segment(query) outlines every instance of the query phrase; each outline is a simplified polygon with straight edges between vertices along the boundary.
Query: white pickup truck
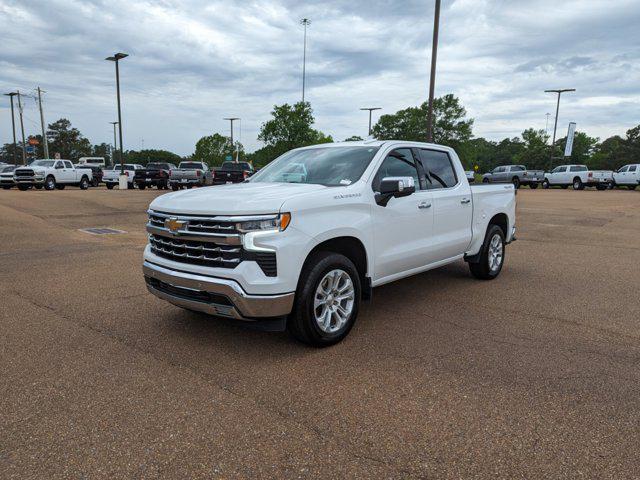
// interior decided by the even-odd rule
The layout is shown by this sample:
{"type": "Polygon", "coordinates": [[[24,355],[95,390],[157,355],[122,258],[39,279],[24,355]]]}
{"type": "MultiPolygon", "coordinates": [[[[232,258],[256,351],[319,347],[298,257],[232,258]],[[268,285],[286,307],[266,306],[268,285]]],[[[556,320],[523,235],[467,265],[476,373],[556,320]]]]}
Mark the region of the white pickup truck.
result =
{"type": "Polygon", "coordinates": [[[636,189],[640,183],[640,164],[629,164],[631,165],[626,165],[617,170],[613,175],[613,186],[625,186],[632,190],[636,189]]]}
{"type": "Polygon", "coordinates": [[[57,189],[62,190],[68,185],[78,186],[83,190],[88,189],[93,176],[91,170],[87,169],[76,169],[71,161],[62,159],[58,160],[52,159],[35,160],[27,166],[14,169],[14,181],[19,190],[26,190],[32,187],[38,189],[43,187],[47,190],[57,189]]]}
{"type": "Polygon", "coordinates": [[[572,185],[574,190],[582,190],[586,187],[590,186],[594,186],[599,190],[604,190],[610,187],[613,181],[613,172],[604,170],[589,170],[586,165],[561,165],[554,168],[550,173],[546,173],[542,185],[546,190],[552,186],[559,186],[565,189],[572,185]]]}
{"type": "MultiPolygon", "coordinates": [[[[108,169],[103,169],[103,175],[102,180],[109,191],[119,184],[119,178],[122,171],[122,165],[118,164],[108,169]]],[[[138,170],[144,170],[144,166],[137,164],[124,164],[124,171],[127,178],[127,189],[133,189],[135,185],[134,181],[135,171],[138,170]]]]}
{"type": "Polygon", "coordinates": [[[489,280],[499,275],[505,259],[505,245],[515,239],[515,190],[512,184],[470,186],[457,154],[450,148],[432,144],[395,141],[362,141],[319,145],[297,149],[282,155],[244,183],[170,193],[156,198],[149,207],[147,228],[150,240],[144,251],[143,271],[149,292],[182,308],[243,320],[255,321],[268,319],[289,330],[297,339],[315,346],[327,346],[344,339],[356,320],[361,300],[370,298],[374,287],[464,259],[475,277],[489,280]],[[291,176],[287,174],[295,165],[304,165],[305,176],[291,176]]]}

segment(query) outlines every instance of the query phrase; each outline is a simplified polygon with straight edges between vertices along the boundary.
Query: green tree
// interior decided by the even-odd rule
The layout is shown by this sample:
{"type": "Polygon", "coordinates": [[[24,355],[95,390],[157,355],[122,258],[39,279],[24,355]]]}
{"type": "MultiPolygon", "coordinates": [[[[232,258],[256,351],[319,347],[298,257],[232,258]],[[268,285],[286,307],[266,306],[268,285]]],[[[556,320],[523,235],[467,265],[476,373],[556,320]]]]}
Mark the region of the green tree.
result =
{"type": "Polygon", "coordinates": [[[61,118],[48,126],[48,129],[46,134],[49,142],[49,148],[50,156],[53,157],[57,153],[63,158],[75,161],[84,156],[91,156],[92,148],[91,144],[88,139],[82,136],[79,130],[71,126],[71,122],[67,119],[61,118]]]}
{"type": "MultiPolygon", "coordinates": [[[[462,144],[472,138],[472,129],[474,120],[465,118],[467,113],[457,97],[452,94],[448,94],[434,99],[434,123],[433,134],[434,142],[452,147],[457,149],[462,144]]],[[[427,129],[428,101],[417,107],[410,107],[392,114],[382,115],[372,129],[372,133],[375,138],[382,140],[392,140],[427,141],[427,129]]]]}
{"type": "Polygon", "coordinates": [[[205,162],[212,167],[221,165],[225,160],[227,155],[232,155],[232,151],[235,160],[235,151],[239,152],[239,159],[244,159],[245,155],[243,145],[239,142],[235,142],[235,148],[232,148],[230,138],[216,133],[203,137],[196,143],[195,151],[192,156],[192,160],[205,162]]]}
{"type": "Polygon", "coordinates": [[[355,135],[350,137],[344,140],[345,142],[354,141],[363,141],[363,138],[359,136],[355,135]]]}
{"type": "Polygon", "coordinates": [[[270,161],[282,154],[294,148],[321,143],[333,143],[332,137],[312,128],[314,121],[313,112],[308,102],[298,102],[292,106],[288,104],[276,105],[271,113],[273,118],[262,125],[258,137],[265,145],[260,154],[260,161],[270,161]]]}
{"type": "Polygon", "coordinates": [[[523,149],[514,156],[513,162],[519,164],[523,164],[529,169],[544,169],[548,166],[550,153],[548,143],[548,136],[544,130],[537,130],[530,128],[522,132],[523,145],[523,149]]]}
{"type": "MultiPolygon", "coordinates": [[[[169,162],[177,165],[179,162],[183,160],[183,157],[172,152],[164,150],[150,149],[146,149],[140,151],[128,150],[124,152],[123,158],[125,163],[133,163],[145,165],[151,162],[169,162]]],[[[116,154],[116,163],[119,158],[116,154]]]]}
{"type": "Polygon", "coordinates": [[[103,142],[103,143],[97,145],[93,145],[92,150],[91,156],[96,157],[100,157],[104,158],[106,163],[110,163],[111,157],[111,148],[109,144],[103,142]]]}

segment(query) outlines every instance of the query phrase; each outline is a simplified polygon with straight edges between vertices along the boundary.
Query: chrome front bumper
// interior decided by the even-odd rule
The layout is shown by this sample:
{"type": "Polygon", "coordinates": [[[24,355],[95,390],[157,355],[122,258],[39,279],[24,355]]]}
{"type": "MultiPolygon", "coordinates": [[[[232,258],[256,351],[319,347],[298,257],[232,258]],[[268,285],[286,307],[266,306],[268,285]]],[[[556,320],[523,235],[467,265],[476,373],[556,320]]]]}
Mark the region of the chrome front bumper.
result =
{"type": "Polygon", "coordinates": [[[144,260],[143,270],[148,289],[152,294],[173,304],[181,307],[206,313],[243,320],[253,320],[264,318],[281,317],[287,315],[292,311],[295,292],[276,295],[251,295],[246,293],[238,283],[232,280],[206,276],[169,269],[144,260]]]}

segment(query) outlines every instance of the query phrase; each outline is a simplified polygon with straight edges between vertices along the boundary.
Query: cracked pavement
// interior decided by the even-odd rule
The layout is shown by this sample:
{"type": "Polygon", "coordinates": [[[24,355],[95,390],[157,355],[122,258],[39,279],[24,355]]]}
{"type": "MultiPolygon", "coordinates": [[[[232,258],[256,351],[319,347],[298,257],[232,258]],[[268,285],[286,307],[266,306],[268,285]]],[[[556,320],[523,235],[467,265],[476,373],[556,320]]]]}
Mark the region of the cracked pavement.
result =
{"type": "Polygon", "coordinates": [[[364,304],[354,329],[342,344],[318,351],[296,343],[285,334],[253,331],[233,322],[184,311],[147,294],[141,272],[146,207],[158,191],[110,191],[100,188],[86,191],[0,191],[0,472],[7,478],[640,478],[640,296],[640,193],[622,190],[610,191],[520,190],[518,194],[518,241],[508,247],[505,267],[497,281],[475,281],[462,262],[375,289],[372,303],[364,304]],[[126,231],[120,235],[92,236],[78,230],[91,227],[107,227],[126,231]]]}

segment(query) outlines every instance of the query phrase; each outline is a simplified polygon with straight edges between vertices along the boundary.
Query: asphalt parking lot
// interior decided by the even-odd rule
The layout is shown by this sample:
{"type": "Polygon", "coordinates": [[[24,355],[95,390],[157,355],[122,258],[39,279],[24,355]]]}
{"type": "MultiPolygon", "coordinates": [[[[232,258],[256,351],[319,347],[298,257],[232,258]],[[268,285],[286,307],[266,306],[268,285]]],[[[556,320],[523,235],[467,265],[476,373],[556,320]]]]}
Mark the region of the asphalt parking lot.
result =
{"type": "Polygon", "coordinates": [[[343,344],[319,351],[297,343],[284,334],[259,332],[173,307],[147,293],[141,273],[146,206],[159,192],[68,189],[61,191],[0,191],[0,469],[3,478],[499,478],[638,478],[640,435],[640,193],[631,191],[520,190],[518,194],[518,241],[508,248],[505,269],[493,283],[473,280],[463,262],[376,289],[371,303],[365,305],[356,325],[343,344]],[[93,237],[77,229],[107,226],[127,233],[93,237]]]}

